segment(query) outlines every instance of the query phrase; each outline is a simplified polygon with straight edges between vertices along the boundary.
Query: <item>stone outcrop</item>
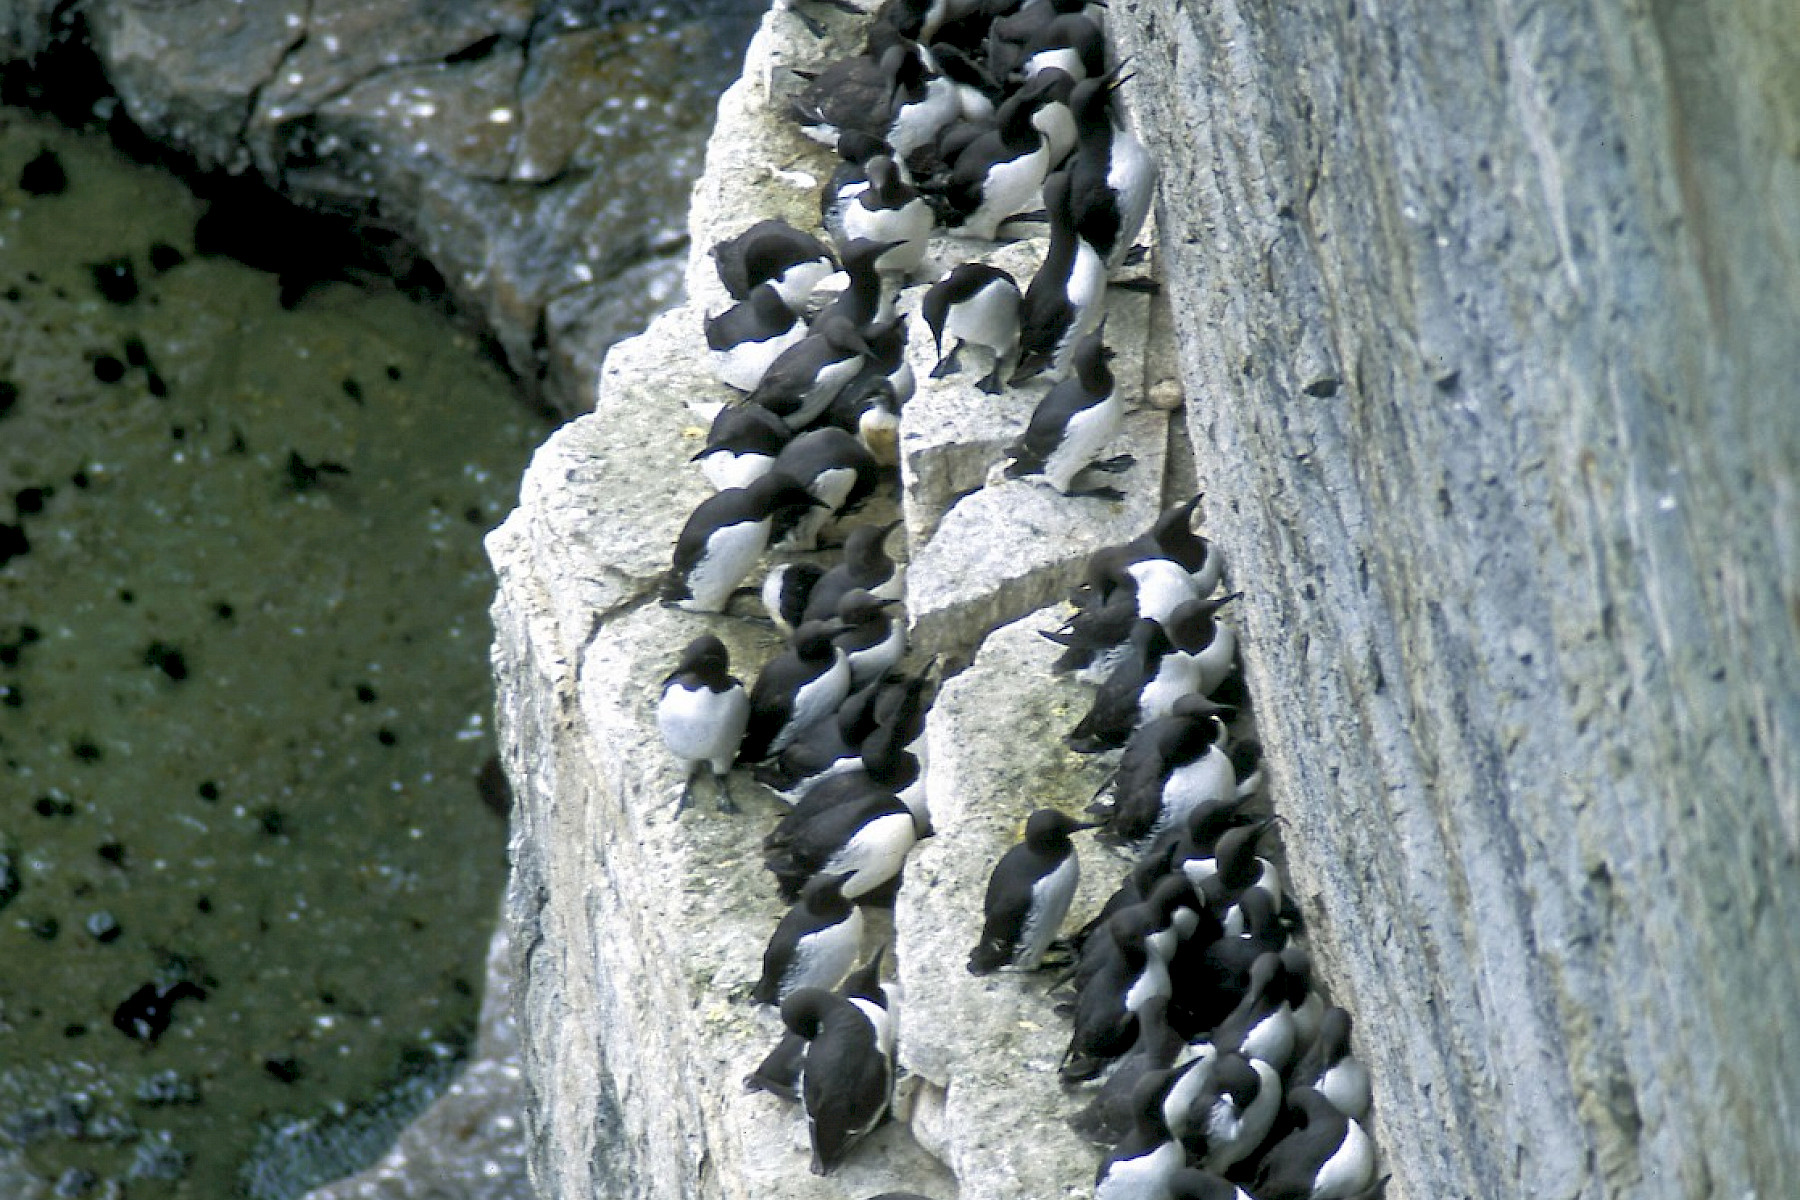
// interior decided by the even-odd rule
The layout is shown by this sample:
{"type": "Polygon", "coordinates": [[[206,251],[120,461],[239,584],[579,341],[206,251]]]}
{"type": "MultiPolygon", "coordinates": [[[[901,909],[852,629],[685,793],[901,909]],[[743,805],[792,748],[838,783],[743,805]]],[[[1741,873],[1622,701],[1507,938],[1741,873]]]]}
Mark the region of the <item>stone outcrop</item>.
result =
{"type": "MultiPolygon", "coordinates": [[[[753,0],[704,0],[670,5],[588,4],[573,0],[295,0],[291,2],[100,0],[74,5],[40,1],[0,7],[0,62],[42,58],[72,38],[86,41],[127,117],[150,136],[187,154],[201,170],[252,171],[302,203],[356,216],[378,244],[401,239],[429,262],[495,343],[500,357],[531,391],[553,406],[586,396],[604,350],[679,298],[683,202],[697,172],[713,98],[731,75],[761,5],[753,0]]],[[[47,70],[74,73],[87,50],[75,50],[47,70]]]]}
{"type": "MultiPolygon", "coordinates": [[[[936,1197],[1082,1196],[1101,1156],[1063,1124],[1082,1101],[1063,1096],[1054,1075],[1068,1033],[1039,980],[972,978],[964,969],[988,872],[1033,807],[1056,802],[1073,811],[1093,794],[1096,770],[1064,751],[1049,730],[1079,717],[1081,687],[1050,682],[1043,614],[987,634],[1056,600],[1090,551],[1141,533],[1164,504],[1165,480],[1192,472],[1171,466],[1171,355],[1151,350],[1149,301],[1128,294],[1108,315],[1121,391],[1139,405],[1116,444],[1136,456],[1123,503],[1064,498],[1026,482],[986,481],[1048,382],[998,400],[975,389],[975,371],[933,382],[929,339],[920,323],[910,348],[921,391],[904,412],[900,452],[907,469],[908,603],[918,662],[931,655],[956,676],[929,721],[927,787],[940,832],[920,847],[894,914],[902,1078],[895,1119],[828,1179],[809,1174],[804,1120],[798,1109],[740,1085],[782,1031],[773,1013],[747,1003],[764,944],[784,908],[760,862],[760,841],[783,806],[745,780],[740,815],[717,814],[703,785],[693,810],[675,814],[680,775],[654,730],[656,692],[680,647],[703,630],[720,634],[745,678],[773,652],[772,634],[746,621],[667,610],[652,599],[683,521],[710,490],[689,459],[728,390],[711,378],[701,316],[727,304],[705,250],[767,215],[815,226],[818,190],[833,161],[776,113],[790,65],[809,65],[842,51],[847,35],[816,44],[787,12],[776,11],[753,41],[743,78],[725,95],[691,216],[690,301],[608,354],[594,412],[565,426],[536,457],[514,516],[489,539],[502,584],[495,610],[503,737],[516,791],[513,895],[534,1178],[544,1197],[861,1197],[898,1188],[936,1197]],[[1029,707],[1031,746],[1016,745],[1009,701],[1029,707]]],[[[932,246],[938,264],[985,252],[1031,266],[1043,241],[999,249],[944,237],[932,246]]],[[[1091,913],[1117,883],[1125,862],[1096,852],[1083,911],[1091,913]]],[[[861,520],[890,519],[878,505],[861,520]]]]}
{"type": "MultiPolygon", "coordinates": [[[[1322,979],[1357,1020],[1392,1196],[1784,1196],[1800,1192],[1794,1021],[1800,834],[1799,560],[1800,412],[1787,396],[1796,373],[1795,29],[1768,6],[1516,11],[1503,5],[1251,6],[1118,0],[1110,7],[1142,133],[1162,161],[1161,260],[1187,402],[1163,458],[1171,481],[1193,470],[1208,496],[1203,527],[1226,548],[1273,794],[1322,979]]],[[[1059,565],[1016,571],[1007,556],[1022,510],[970,485],[994,432],[928,425],[929,393],[907,433],[915,615],[962,673],[946,686],[927,736],[940,837],[918,847],[897,912],[903,1060],[914,1076],[898,1123],[833,1180],[806,1177],[799,1117],[735,1084],[773,1038],[773,1022],[737,1003],[777,909],[753,859],[770,803],[737,818],[667,811],[676,780],[648,730],[652,690],[681,641],[716,624],[743,668],[765,649],[736,625],[671,614],[645,601],[683,516],[704,492],[683,463],[715,390],[698,361],[695,311],[611,356],[599,413],[553,439],[528,479],[521,510],[491,543],[503,574],[497,661],[519,803],[515,885],[536,1178],[546,1196],[864,1195],[902,1184],[930,1195],[1084,1195],[1093,1153],[1064,1143],[1045,1069],[1061,1037],[1032,984],[967,979],[957,936],[984,868],[1038,799],[1072,802],[1093,784],[1041,738],[1079,710],[1033,677],[1031,621],[979,635],[1052,599],[1059,565]]],[[[696,246],[768,214],[807,220],[823,160],[786,129],[744,119],[787,46],[778,14],[729,101],[693,217],[696,246]]],[[[1059,544],[1068,561],[1142,523],[1126,517],[1059,544]]],[[[1174,403],[1169,363],[1152,348],[1143,379],[1153,402],[1174,403]]],[[[718,301],[707,262],[693,255],[689,283],[700,307],[718,301]]],[[[1089,861],[1090,891],[1117,864],[1089,861]]]]}
{"type": "Polygon", "coordinates": [[[1483,3],[1204,5],[1122,0],[1108,8],[1122,53],[1132,56],[1141,126],[1164,166],[1161,215],[1193,440],[1204,453],[1209,531],[1227,548],[1274,796],[1322,972],[1357,1018],[1357,1045],[1374,1074],[1378,1133],[1398,1197],[1800,1195],[1800,1045],[1788,997],[1800,982],[1800,637],[1800,442],[1796,152],[1800,30],[1771,4],[1531,7],[1483,3]]]}

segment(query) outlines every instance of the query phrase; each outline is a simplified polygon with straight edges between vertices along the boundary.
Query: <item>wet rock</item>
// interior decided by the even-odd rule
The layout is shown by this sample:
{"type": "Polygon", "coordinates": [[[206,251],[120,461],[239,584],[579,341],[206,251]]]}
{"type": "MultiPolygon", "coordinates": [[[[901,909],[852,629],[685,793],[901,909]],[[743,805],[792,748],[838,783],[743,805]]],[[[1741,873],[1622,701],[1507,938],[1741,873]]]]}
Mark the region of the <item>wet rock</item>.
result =
{"type": "MultiPolygon", "coordinates": [[[[94,264],[90,268],[96,290],[110,303],[124,305],[136,300],[140,291],[132,261],[127,257],[94,264]]],[[[122,376],[122,365],[107,355],[107,360],[119,367],[122,376]]],[[[103,382],[115,382],[118,376],[111,379],[101,376],[103,382]]],[[[100,375],[97,362],[95,374],[100,375]]]]}
{"type": "Polygon", "coordinates": [[[134,1100],[153,1107],[173,1105],[190,1105],[199,1103],[201,1097],[198,1086],[185,1079],[175,1070],[169,1069],[154,1073],[143,1080],[134,1093],[134,1100]]]}
{"type": "Polygon", "coordinates": [[[23,882],[10,854],[0,851],[0,911],[5,908],[23,891],[23,882]]]}
{"type": "Polygon", "coordinates": [[[59,157],[52,151],[46,148],[24,165],[17,181],[20,189],[30,195],[39,197],[61,194],[67,187],[67,177],[59,157]]]}
{"type": "Polygon", "coordinates": [[[128,1178],[169,1182],[179,1181],[187,1174],[190,1156],[175,1145],[171,1134],[164,1129],[145,1134],[134,1150],[126,1173],[128,1178]]]}
{"type": "Polygon", "coordinates": [[[207,993],[191,981],[184,980],[168,985],[151,982],[143,984],[115,1009],[112,1015],[112,1023],[122,1034],[152,1045],[167,1031],[175,1016],[175,1005],[182,999],[205,1000],[207,993]]]}
{"type": "Polygon", "coordinates": [[[488,1200],[518,1200],[532,1193],[526,1173],[525,1085],[518,1057],[518,1033],[512,1006],[512,953],[504,921],[490,945],[478,1033],[467,1063],[445,1092],[403,1132],[385,1156],[358,1173],[308,1193],[304,1200],[488,1200]]]}
{"type": "MultiPolygon", "coordinates": [[[[306,203],[370,216],[364,230],[379,244],[398,232],[423,251],[436,277],[491,330],[509,368],[551,402],[575,410],[589,399],[581,385],[610,343],[633,331],[679,296],[683,213],[718,89],[730,78],[762,4],[756,0],[591,5],[571,0],[506,0],[421,6],[404,2],[241,5],[225,0],[166,5],[104,0],[84,7],[72,29],[89,34],[103,74],[133,122],[210,168],[255,172],[306,203]]],[[[39,57],[69,32],[48,0],[0,13],[0,58],[39,57]]],[[[304,296],[304,273],[296,273],[288,299],[304,296]]],[[[164,252],[151,265],[162,272],[179,260],[164,252]]]]}
{"type": "Polygon", "coordinates": [[[99,1177],[91,1171],[76,1167],[69,1167],[59,1176],[54,1186],[53,1195],[62,1200],[71,1200],[88,1194],[99,1183],[99,1177]]]}

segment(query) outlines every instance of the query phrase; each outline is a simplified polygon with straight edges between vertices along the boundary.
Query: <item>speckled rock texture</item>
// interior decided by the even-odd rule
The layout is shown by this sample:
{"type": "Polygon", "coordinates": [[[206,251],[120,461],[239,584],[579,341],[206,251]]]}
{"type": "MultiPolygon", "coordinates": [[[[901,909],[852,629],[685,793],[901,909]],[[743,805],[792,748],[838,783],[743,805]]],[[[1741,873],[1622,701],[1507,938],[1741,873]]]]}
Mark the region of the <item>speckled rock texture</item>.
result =
{"type": "Polygon", "coordinates": [[[59,39],[85,35],[131,121],[209,169],[256,172],[302,203],[353,214],[378,236],[398,235],[417,247],[489,333],[506,365],[549,405],[585,404],[604,349],[680,298],[684,198],[697,172],[714,96],[731,74],[761,7],[757,0],[682,0],[664,5],[582,0],[98,0],[72,5],[41,1],[0,6],[0,61],[38,56],[59,39]]]}
{"type": "Polygon", "coordinates": [[[1322,974],[1357,1018],[1357,1051],[1369,1062],[1393,1198],[1800,1196],[1800,933],[1800,414],[1792,389],[1800,370],[1800,26],[1780,3],[1521,6],[1503,3],[1259,4],[1117,0],[1107,11],[1134,72],[1139,126],[1162,162],[1161,220],[1192,433],[1209,499],[1208,529],[1228,549],[1274,796],[1322,974]]]}

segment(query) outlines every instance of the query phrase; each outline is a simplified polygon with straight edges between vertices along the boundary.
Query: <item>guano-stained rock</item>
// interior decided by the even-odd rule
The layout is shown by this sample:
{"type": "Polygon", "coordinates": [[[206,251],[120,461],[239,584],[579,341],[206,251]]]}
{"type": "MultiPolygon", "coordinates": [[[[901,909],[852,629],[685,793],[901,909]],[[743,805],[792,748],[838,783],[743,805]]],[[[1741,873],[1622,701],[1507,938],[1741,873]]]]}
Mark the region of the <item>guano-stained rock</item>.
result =
{"type": "MultiPolygon", "coordinates": [[[[705,629],[721,635],[746,681],[774,648],[772,633],[734,617],[703,617],[660,607],[652,592],[685,517],[708,491],[691,457],[726,389],[712,378],[700,333],[702,315],[726,305],[707,249],[770,214],[815,229],[817,192],[833,160],[769,110],[786,87],[775,64],[832,53],[777,10],[753,43],[745,74],[726,96],[690,217],[689,302],[607,356],[595,411],[559,431],[534,462],[517,511],[489,541],[502,581],[496,611],[496,665],[508,768],[518,792],[511,908],[518,935],[526,1070],[535,1087],[531,1124],[533,1175],[544,1196],[861,1197],[898,1187],[938,1198],[1015,1195],[1023,1170],[1036,1194],[1078,1196],[1089,1187],[1098,1155],[1061,1124],[1083,1101],[1062,1096],[1053,1076],[1067,1024],[1047,1013],[1039,978],[1023,1011],[999,1003],[977,1029],[957,1026],[996,986],[961,969],[980,926],[941,928],[928,943],[902,928],[894,950],[903,1065],[916,1030],[919,1070],[900,1085],[895,1119],[826,1180],[808,1174],[805,1126],[798,1110],[738,1084],[775,1042],[779,1023],[743,1003],[781,908],[757,851],[780,806],[745,777],[737,783],[742,815],[719,815],[704,781],[689,812],[675,817],[676,772],[653,728],[656,688],[683,643],[705,629]],[[1032,1128],[1059,1147],[1053,1154],[1021,1134],[1018,1097],[1008,1095],[1021,1043],[987,1038],[1021,1011],[1045,1023],[1031,1052],[1032,1128]],[[912,999],[907,957],[938,954],[945,940],[957,942],[953,978],[934,978],[912,999]],[[959,1056],[955,1081],[940,1068],[946,1054],[959,1056]]],[[[911,539],[916,662],[937,652],[947,670],[967,663],[991,627],[1060,598],[1089,550],[1139,534],[1165,503],[1169,422],[1166,398],[1131,414],[1113,452],[1136,453],[1124,503],[1062,497],[1037,484],[1002,482],[959,499],[929,543],[911,539]]],[[[946,841],[924,887],[964,920],[1016,818],[968,815],[955,793],[943,793],[954,823],[979,831],[954,855],[946,841]]],[[[981,464],[977,485],[1000,459],[991,441],[1016,437],[1044,385],[998,405],[972,387],[973,375],[943,383],[950,426],[957,396],[993,429],[973,452],[942,436],[938,449],[981,464]]],[[[1136,406],[1147,391],[1147,298],[1122,293],[1107,327],[1121,393],[1136,406]]],[[[1053,648],[1022,622],[1000,643],[1003,660],[1043,659],[1053,648]]],[[[1080,690],[1040,670],[1014,687],[1021,705],[1080,690]]],[[[931,764],[927,788],[938,793],[975,769],[966,756],[944,751],[950,783],[931,764]]],[[[1093,793],[1095,767],[1070,763],[1071,805],[1093,793]]],[[[915,365],[930,352],[922,323],[912,330],[915,365]]],[[[1025,244],[999,253],[1029,262],[1042,248],[1025,244]]],[[[1058,727],[1040,751],[1067,758],[1058,727]]],[[[946,262],[962,240],[944,237],[932,249],[946,262]]],[[[927,739],[958,738],[933,715],[927,739]]],[[[885,519],[878,505],[858,520],[885,519]]]]}

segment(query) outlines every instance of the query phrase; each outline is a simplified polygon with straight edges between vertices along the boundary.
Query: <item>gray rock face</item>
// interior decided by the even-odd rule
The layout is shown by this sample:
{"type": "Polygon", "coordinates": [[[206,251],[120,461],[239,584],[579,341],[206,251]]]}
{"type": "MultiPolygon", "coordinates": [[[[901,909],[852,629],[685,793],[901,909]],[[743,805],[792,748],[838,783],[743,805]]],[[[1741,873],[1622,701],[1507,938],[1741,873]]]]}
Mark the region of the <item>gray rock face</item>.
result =
{"type": "MultiPolygon", "coordinates": [[[[747,0],[706,0],[670,6],[596,5],[556,0],[374,0],[309,0],[292,4],[99,0],[78,9],[104,70],[134,122],[211,168],[256,172],[303,203],[356,214],[377,230],[398,233],[417,247],[492,336],[510,369],[552,406],[587,397],[604,349],[679,298],[683,205],[697,171],[715,96],[732,71],[761,5],[747,0]]],[[[33,57],[51,43],[65,5],[8,5],[0,14],[0,58],[33,57]]]]}
{"type": "Polygon", "coordinates": [[[1137,77],[1130,94],[1164,172],[1160,211],[1193,439],[1209,501],[1209,530],[1228,548],[1276,805],[1324,976],[1357,1018],[1358,1051],[1370,1064],[1392,1196],[1773,1196],[1800,1194],[1800,1050],[1792,1015],[1800,892],[1800,559],[1796,558],[1800,277],[1790,250],[1800,219],[1792,136],[1799,33],[1769,5],[1517,10],[1505,5],[1191,5],[1125,0],[1108,10],[1137,77]]]}

